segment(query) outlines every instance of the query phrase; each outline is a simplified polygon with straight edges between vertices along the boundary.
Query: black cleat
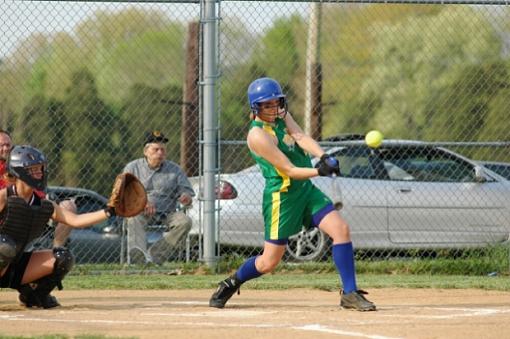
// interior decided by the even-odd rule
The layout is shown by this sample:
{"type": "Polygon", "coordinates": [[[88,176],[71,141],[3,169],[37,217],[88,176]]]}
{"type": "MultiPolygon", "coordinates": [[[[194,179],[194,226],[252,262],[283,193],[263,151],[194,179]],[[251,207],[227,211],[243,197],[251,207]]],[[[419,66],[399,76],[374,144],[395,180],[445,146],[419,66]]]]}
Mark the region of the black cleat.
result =
{"type": "Polygon", "coordinates": [[[56,297],[55,297],[50,294],[46,294],[48,295],[40,296],[39,299],[40,303],[44,309],[48,309],[57,307],[61,306],[56,297]]]}
{"type": "Polygon", "coordinates": [[[242,283],[237,279],[235,275],[234,275],[220,282],[217,289],[213,294],[210,299],[209,304],[210,307],[223,308],[228,300],[236,293],[240,294],[239,290],[242,283]]]}
{"type": "Polygon", "coordinates": [[[375,311],[376,309],[375,304],[366,299],[364,295],[369,293],[362,290],[358,290],[345,294],[341,290],[341,299],[340,306],[345,309],[352,309],[360,311],[375,311]]]}
{"type": "Polygon", "coordinates": [[[41,308],[48,309],[56,307],[61,306],[55,297],[49,294],[45,294],[43,295],[34,290],[27,286],[28,287],[19,290],[20,293],[18,298],[21,304],[22,305],[28,308],[41,308]]]}

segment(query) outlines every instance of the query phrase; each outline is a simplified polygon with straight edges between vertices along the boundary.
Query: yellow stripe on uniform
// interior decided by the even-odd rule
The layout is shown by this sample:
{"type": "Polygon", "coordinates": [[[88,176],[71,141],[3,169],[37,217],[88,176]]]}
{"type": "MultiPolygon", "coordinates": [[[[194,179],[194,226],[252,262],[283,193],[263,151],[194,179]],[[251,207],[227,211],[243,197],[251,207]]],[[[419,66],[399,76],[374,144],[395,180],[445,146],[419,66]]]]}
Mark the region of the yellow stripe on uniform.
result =
{"type": "Polygon", "coordinates": [[[262,127],[264,131],[265,131],[274,136],[276,136],[275,132],[274,131],[273,126],[270,124],[264,123],[262,127]]]}
{"type": "Polygon", "coordinates": [[[278,239],[279,232],[279,227],[280,205],[280,192],[273,192],[272,195],[272,211],[271,218],[270,235],[270,239],[274,240],[278,239]]]}
{"type": "Polygon", "coordinates": [[[275,167],[276,170],[282,179],[282,184],[279,190],[281,192],[287,192],[290,185],[290,177],[281,172],[278,168],[275,167]]]}
{"type": "MultiPolygon", "coordinates": [[[[274,167],[280,177],[282,178],[282,184],[280,188],[279,189],[280,192],[287,192],[290,185],[290,177],[281,172],[278,168],[274,167]]],[[[264,123],[263,127],[262,127],[264,131],[268,132],[271,135],[276,137],[276,134],[272,125],[264,123]]]]}

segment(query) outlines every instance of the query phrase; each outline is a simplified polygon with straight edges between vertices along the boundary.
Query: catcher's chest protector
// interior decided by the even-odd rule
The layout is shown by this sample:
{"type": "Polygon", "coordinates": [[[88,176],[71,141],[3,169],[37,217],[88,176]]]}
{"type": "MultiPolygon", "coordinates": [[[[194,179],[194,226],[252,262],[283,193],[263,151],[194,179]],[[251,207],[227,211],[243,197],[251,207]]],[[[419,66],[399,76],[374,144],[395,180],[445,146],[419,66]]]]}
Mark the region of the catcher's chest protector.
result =
{"type": "Polygon", "coordinates": [[[7,212],[6,217],[2,225],[0,225],[0,233],[10,236],[16,241],[16,255],[20,254],[28,243],[34,239],[42,235],[48,222],[52,215],[54,210],[53,205],[50,201],[43,199],[40,206],[31,206],[18,196],[9,196],[7,202],[7,212]]]}

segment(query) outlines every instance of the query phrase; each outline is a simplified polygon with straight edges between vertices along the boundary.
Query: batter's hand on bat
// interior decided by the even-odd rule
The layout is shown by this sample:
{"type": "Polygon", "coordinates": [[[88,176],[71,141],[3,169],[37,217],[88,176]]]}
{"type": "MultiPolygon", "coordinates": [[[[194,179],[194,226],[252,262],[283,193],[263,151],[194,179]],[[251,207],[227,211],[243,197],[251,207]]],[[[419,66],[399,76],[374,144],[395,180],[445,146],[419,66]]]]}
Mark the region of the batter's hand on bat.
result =
{"type": "Polygon", "coordinates": [[[339,163],[337,159],[327,154],[323,154],[321,157],[320,161],[317,163],[316,167],[320,176],[340,176],[340,172],[339,163]]]}

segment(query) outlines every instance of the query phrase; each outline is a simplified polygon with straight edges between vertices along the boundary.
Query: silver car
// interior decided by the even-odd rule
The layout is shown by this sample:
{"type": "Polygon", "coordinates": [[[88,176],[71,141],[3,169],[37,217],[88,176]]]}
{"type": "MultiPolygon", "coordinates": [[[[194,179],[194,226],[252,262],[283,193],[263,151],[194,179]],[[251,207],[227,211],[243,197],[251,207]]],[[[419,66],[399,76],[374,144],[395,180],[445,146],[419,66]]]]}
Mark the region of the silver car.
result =
{"type": "MultiPolygon", "coordinates": [[[[339,159],[341,176],[335,178],[315,177],[312,182],[331,198],[337,208],[350,225],[353,243],[356,249],[435,248],[453,248],[479,246],[507,241],[510,230],[510,182],[502,177],[471,160],[449,150],[419,142],[400,140],[386,140],[379,149],[370,149],[360,141],[353,141],[344,146],[331,148],[327,152],[339,159]]],[[[264,180],[256,165],[234,174],[223,174],[217,191],[219,212],[217,241],[221,244],[259,247],[263,245],[264,231],[261,209],[264,180]]],[[[288,255],[297,260],[313,260],[321,258],[329,248],[328,238],[316,228],[306,229],[289,240],[288,255]]],[[[192,209],[188,211],[193,220],[192,233],[200,233],[202,207],[199,193],[192,209]]],[[[196,190],[200,191],[199,178],[191,178],[196,190]]]]}
{"type": "Polygon", "coordinates": [[[507,179],[510,180],[510,163],[506,162],[481,161],[479,163],[483,166],[494,172],[507,179]]]}

